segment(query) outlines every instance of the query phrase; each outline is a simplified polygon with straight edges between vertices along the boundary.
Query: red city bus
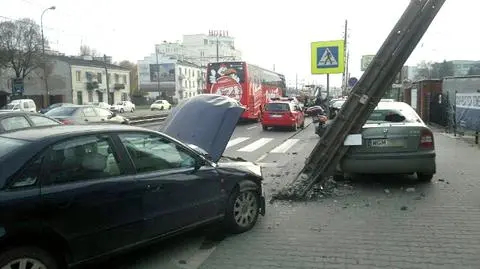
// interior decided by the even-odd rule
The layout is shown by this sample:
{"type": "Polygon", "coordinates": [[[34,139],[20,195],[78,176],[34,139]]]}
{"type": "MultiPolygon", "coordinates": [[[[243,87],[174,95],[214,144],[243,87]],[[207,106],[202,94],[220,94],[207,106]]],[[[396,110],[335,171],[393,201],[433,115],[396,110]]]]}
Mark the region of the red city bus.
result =
{"type": "Polygon", "coordinates": [[[259,120],[263,106],[272,98],[285,96],[286,88],[285,77],[281,74],[268,70],[259,67],[245,62],[216,62],[214,63],[209,63],[207,67],[207,81],[205,93],[225,95],[233,98],[240,102],[247,109],[242,115],[241,119],[259,120]]]}

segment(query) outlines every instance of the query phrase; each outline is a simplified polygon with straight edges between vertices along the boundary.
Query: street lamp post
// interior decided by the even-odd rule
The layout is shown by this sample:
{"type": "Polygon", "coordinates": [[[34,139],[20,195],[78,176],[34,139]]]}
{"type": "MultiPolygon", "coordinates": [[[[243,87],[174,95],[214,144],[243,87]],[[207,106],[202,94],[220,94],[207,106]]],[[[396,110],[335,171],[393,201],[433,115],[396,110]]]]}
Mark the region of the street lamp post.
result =
{"type": "Polygon", "coordinates": [[[46,90],[46,99],[45,106],[46,108],[49,104],[49,98],[48,81],[46,71],[46,66],[45,47],[45,43],[43,27],[43,17],[46,11],[50,10],[54,10],[57,8],[54,6],[50,6],[52,7],[47,8],[42,12],[41,17],[41,28],[42,48],[42,52],[43,64],[44,78],[46,90]]]}

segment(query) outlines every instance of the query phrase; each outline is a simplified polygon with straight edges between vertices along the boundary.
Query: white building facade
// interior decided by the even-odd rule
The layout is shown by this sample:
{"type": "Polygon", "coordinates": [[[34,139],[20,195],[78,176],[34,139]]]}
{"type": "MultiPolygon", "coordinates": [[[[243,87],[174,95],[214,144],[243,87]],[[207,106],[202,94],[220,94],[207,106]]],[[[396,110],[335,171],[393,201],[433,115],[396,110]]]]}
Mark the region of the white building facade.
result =
{"type": "Polygon", "coordinates": [[[184,35],[182,42],[165,42],[161,44],[157,44],[155,47],[157,53],[162,56],[173,57],[180,60],[184,60],[195,64],[199,66],[205,66],[210,62],[217,62],[217,51],[218,53],[218,61],[239,61],[242,57],[241,51],[235,48],[235,38],[228,35],[228,31],[210,31],[208,35],[204,34],[184,35]]]}
{"type": "Polygon", "coordinates": [[[204,92],[205,86],[206,69],[195,64],[184,60],[179,60],[172,56],[153,54],[146,57],[142,60],[138,61],[138,89],[147,93],[147,98],[152,99],[164,99],[176,103],[184,99],[192,97],[204,92]]]}
{"type": "Polygon", "coordinates": [[[112,104],[122,101],[130,100],[130,91],[129,70],[112,64],[107,64],[107,71],[105,68],[105,64],[101,62],[93,60],[82,60],[78,61],[71,61],[71,67],[72,89],[73,92],[72,99],[73,104],[86,104],[100,102],[105,102],[112,104]],[[107,89],[107,78],[108,80],[108,91],[107,89]]]}

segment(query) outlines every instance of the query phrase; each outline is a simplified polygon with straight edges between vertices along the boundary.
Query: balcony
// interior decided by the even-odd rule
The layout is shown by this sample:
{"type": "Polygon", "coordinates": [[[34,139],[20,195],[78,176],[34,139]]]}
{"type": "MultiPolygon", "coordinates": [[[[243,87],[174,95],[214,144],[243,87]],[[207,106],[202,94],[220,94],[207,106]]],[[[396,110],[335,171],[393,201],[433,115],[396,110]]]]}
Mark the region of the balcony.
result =
{"type": "Polygon", "coordinates": [[[116,83],[113,88],[116,90],[120,90],[125,89],[125,84],[121,83],[116,83]]]}
{"type": "Polygon", "coordinates": [[[97,81],[93,81],[91,82],[87,82],[86,85],[86,89],[90,91],[95,90],[93,89],[98,89],[99,87],[99,85],[97,81]]]}

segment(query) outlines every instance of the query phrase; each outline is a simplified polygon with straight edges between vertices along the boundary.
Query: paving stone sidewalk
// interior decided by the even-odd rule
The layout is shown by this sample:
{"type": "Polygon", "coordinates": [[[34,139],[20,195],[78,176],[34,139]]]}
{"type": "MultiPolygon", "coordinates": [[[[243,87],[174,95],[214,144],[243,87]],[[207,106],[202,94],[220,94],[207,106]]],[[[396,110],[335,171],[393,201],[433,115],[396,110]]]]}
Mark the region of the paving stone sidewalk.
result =
{"type": "MultiPolygon", "coordinates": [[[[375,178],[358,178],[353,182],[341,183],[338,188],[344,190],[343,195],[310,202],[275,202],[267,207],[267,214],[251,232],[226,238],[203,264],[200,269],[221,269],[244,268],[258,269],[295,268],[436,268],[480,268],[480,151],[467,143],[436,133],[437,159],[437,174],[431,184],[418,184],[411,179],[399,177],[375,178]]],[[[268,174],[265,187],[269,196],[273,189],[277,189],[296,173],[303,164],[309,146],[305,146],[281,174],[274,168],[265,168],[264,172],[268,174]]],[[[315,143],[312,139],[311,149],[315,143]]]]}

